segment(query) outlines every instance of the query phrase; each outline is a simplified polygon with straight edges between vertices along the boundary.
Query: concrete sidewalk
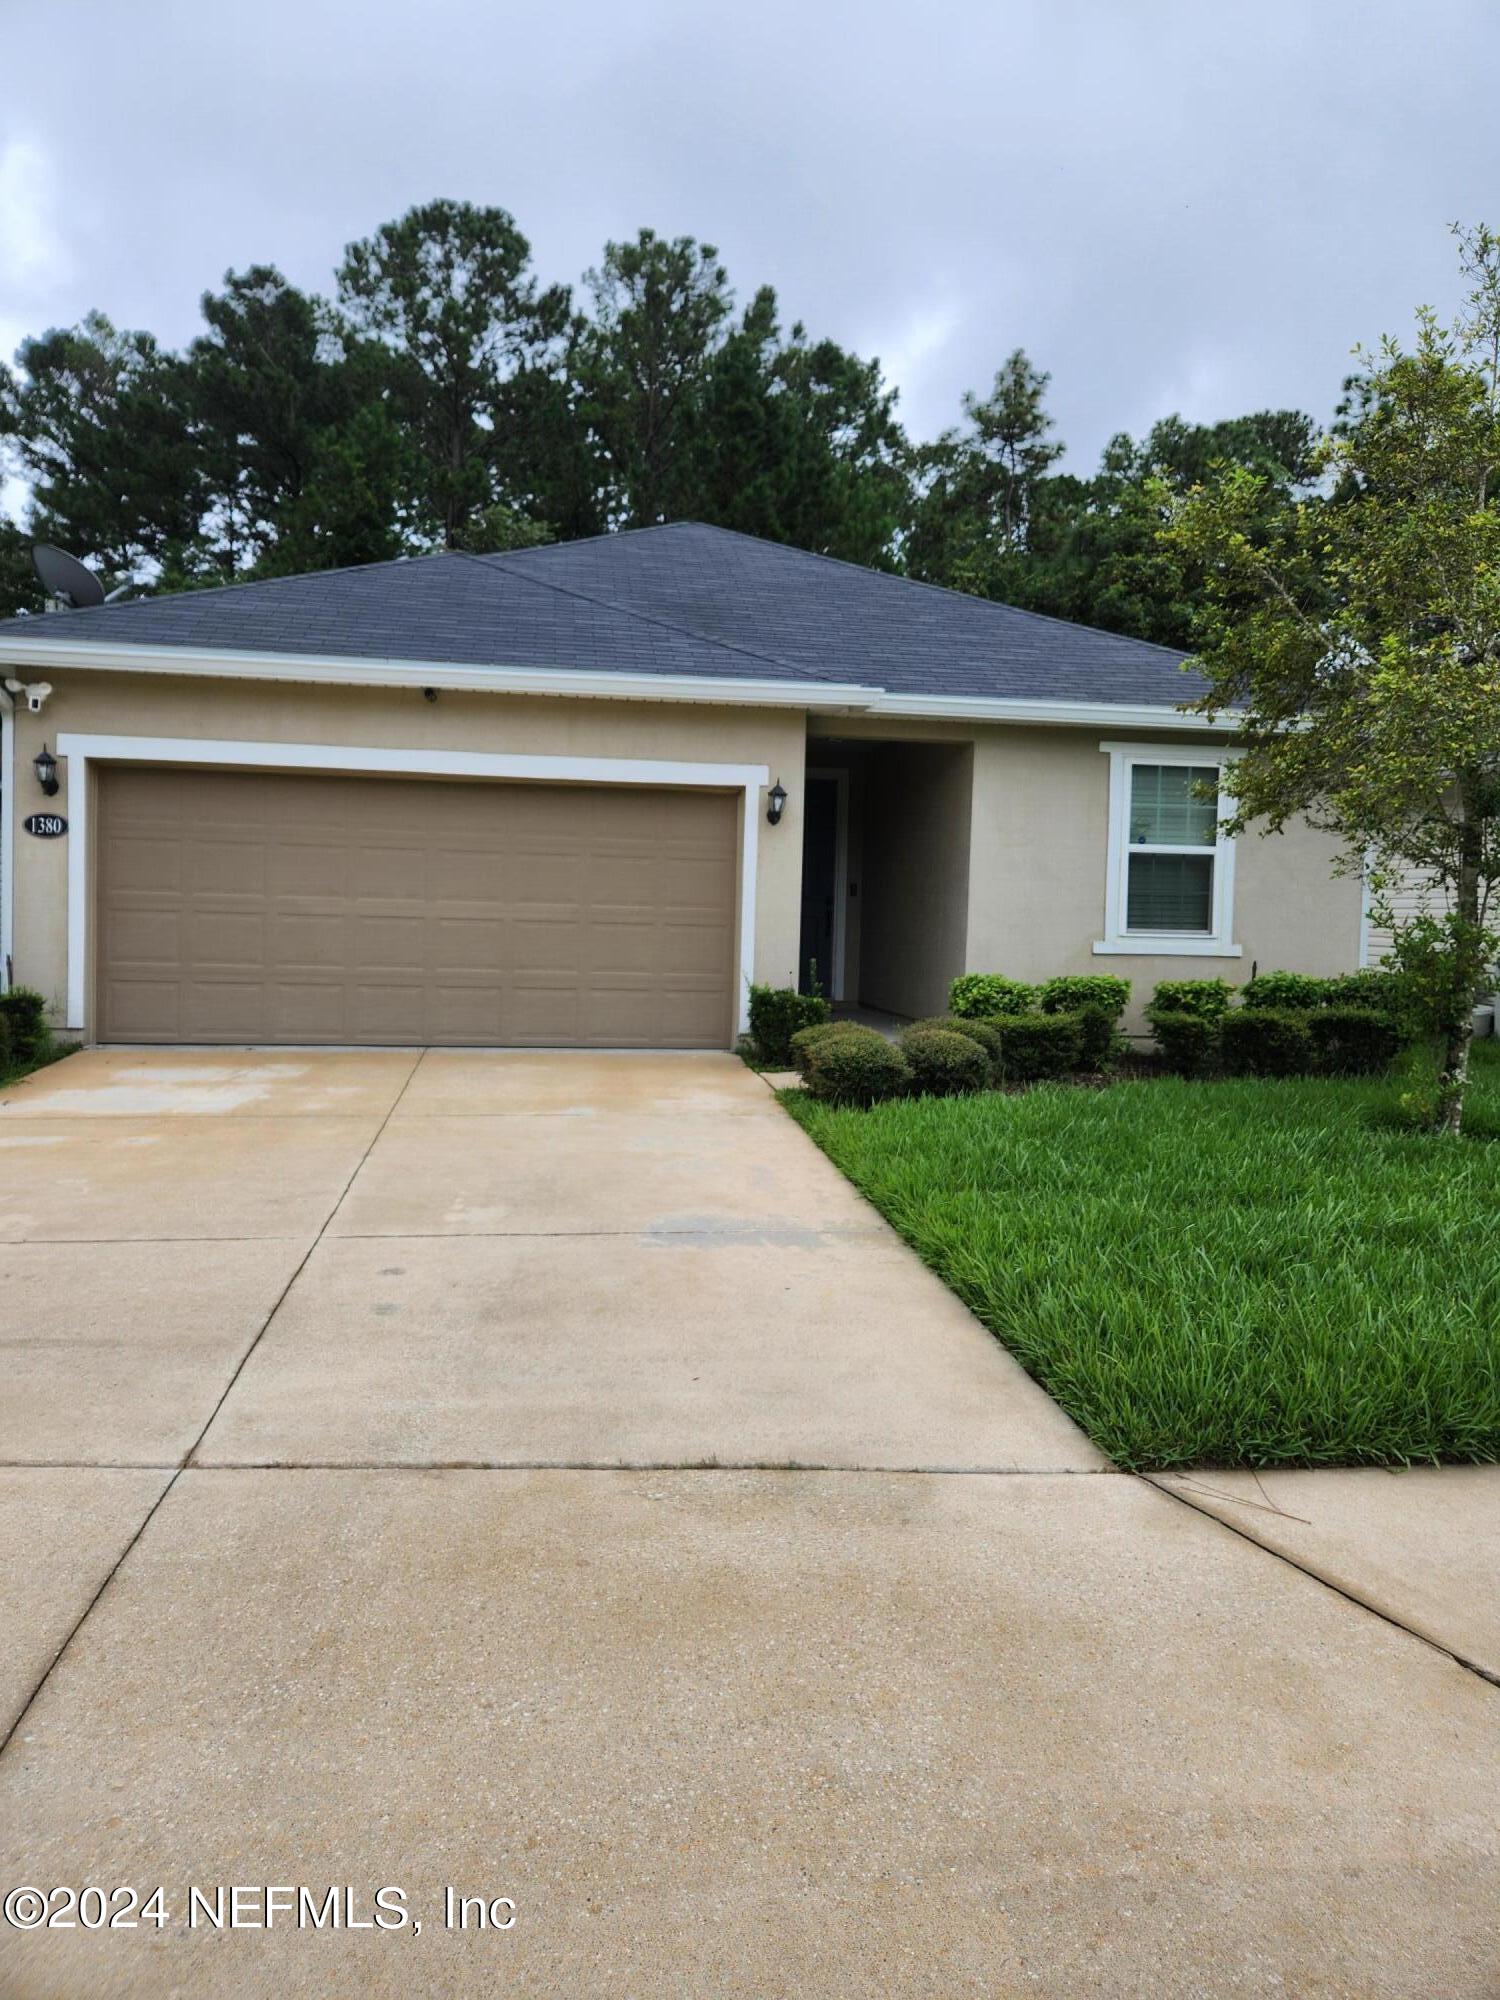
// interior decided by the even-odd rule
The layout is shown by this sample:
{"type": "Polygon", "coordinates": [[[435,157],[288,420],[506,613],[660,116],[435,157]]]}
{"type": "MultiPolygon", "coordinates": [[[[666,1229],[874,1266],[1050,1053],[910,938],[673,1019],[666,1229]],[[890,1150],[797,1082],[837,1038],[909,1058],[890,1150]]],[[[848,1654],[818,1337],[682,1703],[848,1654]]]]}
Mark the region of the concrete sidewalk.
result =
{"type": "Polygon", "coordinates": [[[845,1184],[742,1065],[728,1057],[109,1052],[74,1057],[0,1102],[0,1287],[7,1394],[0,1412],[0,1540],[6,1579],[0,1694],[17,1726],[0,1761],[2,1884],[164,1886],[165,1925],[103,1932],[0,1930],[0,1990],[22,1996],[201,1994],[914,1995],[1489,1995],[1496,1985],[1496,1688],[1440,1651],[1152,1484],[1117,1474],[845,1184]],[[347,1885],[366,1920],[377,1886],[400,1886],[409,1920],[393,1930],[186,1927],[188,1885],[347,1885]],[[511,1931],[447,1929],[444,1888],[517,1904],[511,1931]]]}

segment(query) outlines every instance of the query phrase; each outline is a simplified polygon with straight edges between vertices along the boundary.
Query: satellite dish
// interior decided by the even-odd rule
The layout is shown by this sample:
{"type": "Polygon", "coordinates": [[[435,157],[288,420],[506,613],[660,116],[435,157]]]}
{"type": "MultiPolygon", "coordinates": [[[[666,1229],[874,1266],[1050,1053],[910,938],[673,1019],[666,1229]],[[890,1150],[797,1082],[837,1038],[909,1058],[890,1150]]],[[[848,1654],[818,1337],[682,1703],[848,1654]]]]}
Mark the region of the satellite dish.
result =
{"type": "Polygon", "coordinates": [[[104,588],[97,576],[82,563],[62,549],[44,544],[33,547],[32,558],[36,572],[47,593],[69,608],[82,608],[101,605],[106,601],[104,588]]]}

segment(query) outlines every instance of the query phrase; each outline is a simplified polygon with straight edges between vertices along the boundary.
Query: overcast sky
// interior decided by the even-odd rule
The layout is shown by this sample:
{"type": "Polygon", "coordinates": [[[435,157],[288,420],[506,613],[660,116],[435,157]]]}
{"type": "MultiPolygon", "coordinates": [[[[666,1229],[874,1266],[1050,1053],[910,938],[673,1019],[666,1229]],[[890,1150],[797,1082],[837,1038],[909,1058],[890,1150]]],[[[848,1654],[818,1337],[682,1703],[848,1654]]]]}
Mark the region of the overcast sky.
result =
{"type": "Polygon", "coordinates": [[[0,347],[94,308],[179,344],[197,329],[197,297],[229,268],[269,260],[303,286],[326,289],[342,245],[416,202],[443,194],[508,207],[530,238],[543,277],[576,280],[607,240],[648,226],[717,243],[741,295],[772,282],[786,315],[885,363],[910,431],[933,434],[1017,344],[1053,374],[1051,404],[1073,468],[1090,470],[1106,437],[1175,410],[1199,420],[1290,404],[1327,419],[1353,343],[1407,327],[1418,300],[1451,308],[1457,290],[1449,221],[1500,218],[1500,10],[1489,0],[964,0],[757,1],[750,7],[709,0],[246,0],[0,0],[0,347]]]}

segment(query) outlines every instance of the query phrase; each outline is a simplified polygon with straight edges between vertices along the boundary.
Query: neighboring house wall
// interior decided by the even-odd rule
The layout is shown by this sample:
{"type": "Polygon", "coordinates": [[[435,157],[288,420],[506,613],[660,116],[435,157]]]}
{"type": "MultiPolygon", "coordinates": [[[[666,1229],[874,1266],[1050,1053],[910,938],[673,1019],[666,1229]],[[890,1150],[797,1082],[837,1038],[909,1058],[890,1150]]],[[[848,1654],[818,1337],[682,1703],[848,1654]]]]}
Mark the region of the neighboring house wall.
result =
{"type": "Polygon", "coordinates": [[[969,895],[969,835],[972,812],[974,756],[971,744],[883,743],[864,760],[864,829],[857,993],[863,1004],[914,1017],[943,1011],[950,980],[964,969],[969,895]]]}
{"type": "Polygon", "coordinates": [[[1258,967],[1330,974],[1355,968],[1360,958],[1362,887],[1357,877],[1332,875],[1337,848],[1328,838],[1301,824],[1276,837],[1245,837],[1235,844],[1232,938],[1240,955],[1094,954],[1093,944],[1104,937],[1111,760],[1098,746],[1109,739],[1152,740],[1141,732],[999,728],[981,731],[975,745],[967,968],[1034,980],[1061,973],[1111,973],[1130,979],[1134,991],[1126,1027],[1141,1032],[1141,1010],[1159,979],[1217,977],[1241,984],[1258,967]]]}
{"type": "Polygon", "coordinates": [[[1421,915],[1444,916],[1449,908],[1449,899],[1443,885],[1423,871],[1413,870],[1398,884],[1393,886],[1383,900],[1395,925],[1376,923],[1374,911],[1366,907],[1362,964],[1378,967],[1394,945],[1394,926],[1403,926],[1421,915]]]}
{"type": "MultiPolygon", "coordinates": [[[[44,802],[29,769],[41,745],[67,733],[321,744],[398,749],[763,765],[788,788],[788,804],[781,825],[769,828],[759,807],[754,976],[774,985],[793,981],[798,951],[805,718],[800,711],[506,696],[445,690],[430,704],[418,688],[391,690],[56,670],[49,676],[55,689],[42,716],[17,715],[16,747],[18,819],[46,804],[65,815],[74,810],[66,765],[57,799],[44,802]]],[[[64,1018],[67,974],[68,854],[71,837],[47,841],[20,836],[16,848],[14,961],[17,979],[42,990],[57,1021],[64,1018]]]]}

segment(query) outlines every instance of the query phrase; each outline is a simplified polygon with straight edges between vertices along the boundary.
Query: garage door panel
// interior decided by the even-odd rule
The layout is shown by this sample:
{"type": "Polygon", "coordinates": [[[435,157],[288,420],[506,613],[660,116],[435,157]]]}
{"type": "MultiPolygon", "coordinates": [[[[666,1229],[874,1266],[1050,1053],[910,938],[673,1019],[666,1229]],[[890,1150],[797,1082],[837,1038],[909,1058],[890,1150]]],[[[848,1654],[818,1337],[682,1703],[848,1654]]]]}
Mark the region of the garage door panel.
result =
{"type": "Polygon", "coordinates": [[[738,814],[732,795],[624,788],[435,782],[125,768],[101,772],[98,851],[98,1031],[101,1039],[663,1046],[724,1046],[732,1023],[738,814]]]}
{"type": "Polygon", "coordinates": [[[427,962],[427,922],[420,913],[400,916],[358,910],[352,920],[354,957],[360,966],[373,970],[421,975],[427,962]]]}
{"type": "Polygon", "coordinates": [[[178,950],[187,962],[207,968],[236,969],[260,978],[266,958],[266,925],[260,912],[201,911],[191,909],[185,912],[178,927],[178,950]]]}
{"type": "Polygon", "coordinates": [[[585,1028],[586,1008],[576,980],[551,980],[535,975],[515,978],[509,985],[503,1039],[521,1044],[563,1046],[592,1042],[599,1045],[597,1036],[590,1037],[585,1028]]]}
{"type": "Polygon", "coordinates": [[[350,893],[350,856],[340,847],[323,841],[315,843],[274,843],[265,857],[256,890],[277,897],[322,899],[341,903],[350,893]]]}
{"type": "Polygon", "coordinates": [[[428,1038],[434,1042],[482,1045],[496,1041],[502,1033],[506,1016],[505,995],[495,986],[438,985],[433,991],[430,1010],[428,1038]]]}
{"type": "Polygon", "coordinates": [[[508,940],[514,928],[501,919],[479,915],[448,914],[436,917],[428,927],[429,964],[434,973],[450,975],[477,967],[476,976],[488,980],[488,968],[503,966],[507,962],[508,940]]]}
{"type": "Polygon", "coordinates": [[[101,1007],[119,1024],[118,1039],[185,1039],[180,1030],[181,991],[176,983],[140,979],[127,975],[107,981],[101,994],[101,1007]]]}
{"type": "Polygon", "coordinates": [[[180,919],[176,912],[155,908],[122,907],[112,910],[101,924],[101,946],[109,963],[120,972],[131,965],[174,962],[181,956],[180,919]]]}
{"type": "Polygon", "coordinates": [[[149,836],[138,834],[121,838],[120,850],[114,859],[115,878],[121,893],[145,887],[148,893],[163,891],[174,895],[182,888],[182,872],[186,857],[175,828],[167,836],[149,836]]]}
{"type": "Polygon", "coordinates": [[[343,983],[275,979],[268,982],[267,997],[272,1030],[269,1040],[285,1042],[341,1042],[350,1039],[347,1024],[347,1000],[343,983]]]}
{"type": "Polygon", "coordinates": [[[269,966],[283,971],[325,969],[331,972],[339,970],[347,961],[349,950],[349,927],[347,919],[336,906],[329,912],[290,911],[274,907],[267,917],[265,926],[266,958],[269,966]]]}
{"type": "Polygon", "coordinates": [[[240,840],[202,838],[182,844],[181,889],[184,894],[201,897],[219,895],[260,896],[267,887],[264,843],[257,837],[240,840]]]}
{"type": "Polygon", "coordinates": [[[482,850],[452,845],[437,850],[431,857],[429,876],[433,892],[440,896],[444,905],[472,904],[478,907],[488,907],[497,895],[504,893],[511,864],[508,857],[500,857],[482,850]]]}
{"type": "Polygon", "coordinates": [[[242,979],[211,977],[183,981],[177,1017],[180,1022],[179,1039],[195,1041],[253,1040],[267,1013],[265,983],[261,977],[242,979]]]}
{"type": "Polygon", "coordinates": [[[356,898],[407,899],[420,904],[429,894],[429,855],[424,848],[417,846],[395,846],[386,844],[362,849],[348,858],[348,892],[356,898]]]}

